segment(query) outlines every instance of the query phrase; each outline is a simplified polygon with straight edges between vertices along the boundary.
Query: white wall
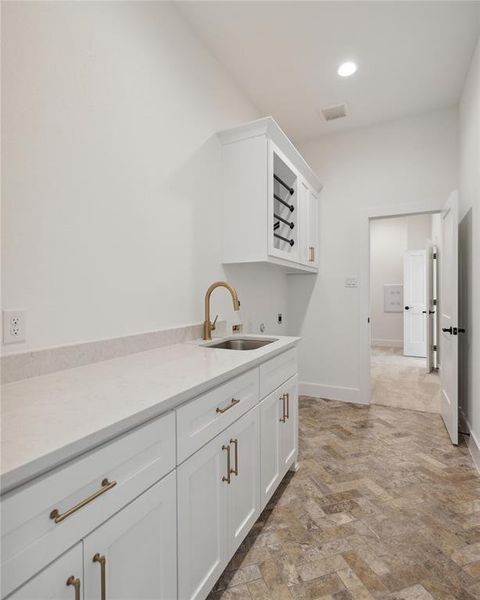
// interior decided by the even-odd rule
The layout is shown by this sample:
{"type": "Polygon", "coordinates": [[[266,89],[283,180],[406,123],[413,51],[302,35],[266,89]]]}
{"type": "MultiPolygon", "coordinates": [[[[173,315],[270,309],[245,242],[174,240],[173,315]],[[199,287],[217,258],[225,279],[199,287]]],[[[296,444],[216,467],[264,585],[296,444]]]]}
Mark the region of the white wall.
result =
{"type": "MultiPolygon", "coordinates": [[[[3,308],[26,308],[28,342],[4,347],[9,352],[124,335],[203,320],[203,295],[209,283],[226,275],[221,265],[220,244],[221,208],[219,191],[220,147],[214,132],[260,115],[206,50],[169,2],[2,2],[3,161],[3,308]]],[[[248,272],[239,272],[238,286],[244,322],[265,322],[273,332],[275,313],[286,310],[286,277],[280,272],[252,266],[248,272]]],[[[230,318],[232,314],[231,301],[223,290],[214,293],[212,310],[230,318]]],[[[228,274],[233,285],[237,284],[234,268],[228,274]]]]}
{"type": "Polygon", "coordinates": [[[480,42],[479,40],[469,71],[461,99],[459,113],[460,135],[460,182],[459,186],[460,214],[459,242],[461,259],[460,264],[460,315],[461,325],[466,328],[466,335],[460,337],[460,403],[471,430],[474,445],[471,446],[480,470],[480,316],[479,312],[480,304],[480,42]]]}
{"type": "Polygon", "coordinates": [[[371,329],[372,345],[403,347],[403,312],[384,312],[384,284],[398,284],[403,285],[403,269],[404,255],[407,250],[425,249],[432,236],[432,215],[410,215],[412,216],[372,220],[370,226],[370,279],[371,329]]]}
{"type": "Polygon", "coordinates": [[[360,288],[345,288],[345,277],[359,277],[362,258],[367,251],[367,238],[362,230],[366,207],[379,207],[389,211],[418,202],[441,206],[457,183],[457,119],[455,110],[451,109],[334,135],[300,145],[300,150],[325,184],[321,194],[320,229],[320,273],[318,277],[292,276],[289,281],[289,328],[292,333],[297,332],[304,337],[300,350],[300,375],[303,391],[321,396],[355,401],[362,400],[360,387],[365,364],[362,357],[360,292],[367,282],[360,281],[360,288]]]}

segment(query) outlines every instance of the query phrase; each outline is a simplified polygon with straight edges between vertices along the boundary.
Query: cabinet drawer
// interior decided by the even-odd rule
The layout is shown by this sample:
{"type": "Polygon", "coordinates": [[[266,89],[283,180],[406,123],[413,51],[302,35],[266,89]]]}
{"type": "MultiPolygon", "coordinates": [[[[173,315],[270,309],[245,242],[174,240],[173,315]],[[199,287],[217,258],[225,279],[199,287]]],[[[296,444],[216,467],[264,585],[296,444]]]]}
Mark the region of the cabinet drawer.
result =
{"type": "Polygon", "coordinates": [[[2,598],[53,560],[59,555],[173,469],[175,465],[175,416],[172,412],[131,431],[4,496],[1,501],[2,549],[2,598]],[[51,517],[54,510],[58,511],[57,522],[51,517]],[[106,478],[114,486],[109,486],[104,482],[106,478]]]}
{"type": "Polygon", "coordinates": [[[297,373],[297,352],[295,347],[259,366],[260,374],[260,397],[264,398],[291,377],[297,373]]]}
{"type": "Polygon", "coordinates": [[[177,410],[177,460],[179,464],[255,405],[259,400],[259,379],[258,369],[254,369],[227,382],[184,405],[177,410]]]}

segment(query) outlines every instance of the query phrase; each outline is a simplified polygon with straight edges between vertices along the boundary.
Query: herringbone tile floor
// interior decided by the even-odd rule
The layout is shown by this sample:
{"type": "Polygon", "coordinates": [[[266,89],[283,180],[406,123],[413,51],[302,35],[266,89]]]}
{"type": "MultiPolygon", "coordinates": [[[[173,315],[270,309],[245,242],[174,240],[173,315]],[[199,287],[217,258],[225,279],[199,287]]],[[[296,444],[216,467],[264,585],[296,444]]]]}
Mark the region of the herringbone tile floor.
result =
{"type": "Polygon", "coordinates": [[[213,600],[301,599],[344,600],[350,599],[455,600],[480,599],[480,480],[464,444],[456,448],[450,445],[440,416],[380,406],[364,407],[303,397],[300,403],[300,470],[288,475],[221,577],[209,598],[213,600]]]}
{"type": "Polygon", "coordinates": [[[426,373],[426,359],[403,356],[403,350],[399,348],[371,347],[371,403],[386,406],[437,413],[441,413],[441,392],[440,377],[437,371],[426,373]]]}

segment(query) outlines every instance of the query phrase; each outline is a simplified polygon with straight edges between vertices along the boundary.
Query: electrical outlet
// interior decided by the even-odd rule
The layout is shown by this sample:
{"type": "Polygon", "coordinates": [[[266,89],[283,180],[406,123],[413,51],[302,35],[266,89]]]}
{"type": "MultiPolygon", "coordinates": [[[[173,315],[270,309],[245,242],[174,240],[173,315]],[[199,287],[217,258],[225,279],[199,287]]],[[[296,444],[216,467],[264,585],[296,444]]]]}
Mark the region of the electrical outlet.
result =
{"type": "Polygon", "coordinates": [[[3,310],[3,340],[4,344],[9,344],[14,343],[25,342],[26,338],[26,315],[25,310],[3,310]]]}

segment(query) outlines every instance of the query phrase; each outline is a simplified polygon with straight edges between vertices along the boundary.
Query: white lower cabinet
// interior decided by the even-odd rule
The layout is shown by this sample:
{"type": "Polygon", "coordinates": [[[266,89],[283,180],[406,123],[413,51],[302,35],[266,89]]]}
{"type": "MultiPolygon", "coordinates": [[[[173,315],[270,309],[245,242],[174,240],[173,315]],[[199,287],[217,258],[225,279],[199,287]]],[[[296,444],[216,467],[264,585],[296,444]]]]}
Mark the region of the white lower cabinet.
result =
{"type": "Polygon", "coordinates": [[[287,471],[296,460],[298,445],[298,407],[297,376],[294,376],[265,398],[260,404],[260,420],[261,428],[260,432],[261,446],[261,508],[263,509],[287,471]]]}
{"type": "Polygon", "coordinates": [[[280,424],[280,462],[281,478],[292,465],[297,458],[298,444],[298,377],[294,376],[281,386],[282,394],[285,404],[285,408],[283,413],[283,402],[282,405],[282,414],[280,424]]]}
{"type": "Polygon", "coordinates": [[[177,471],[178,513],[178,566],[179,598],[183,600],[203,600],[208,594],[225,567],[229,559],[257,519],[260,507],[259,472],[259,415],[257,406],[246,414],[180,465],[177,471]]]}
{"type": "Polygon", "coordinates": [[[171,473],[115,515],[84,539],[84,600],[174,600],[177,594],[176,567],[176,491],[175,474],[171,473]]]}
{"type": "Polygon", "coordinates": [[[230,484],[227,488],[227,526],[228,550],[229,556],[233,555],[256,521],[260,513],[260,461],[259,412],[258,406],[231,426],[228,431],[231,456],[231,475],[230,484]]]}
{"type": "Polygon", "coordinates": [[[215,438],[189,458],[177,469],[178,525],[178,584],[179,598],[203,598],[209,591],[224,568],[224,558],[226,554],[226,538],[225,534],[226,506],[225,483],[222,479],[226,474],[226,463],[223,433],[215,438]]]}
{"type": "Polygon", "coordinates": [[[204,600],[257,519],[288,469],[296,464],[298,447],[297,353],[291,349],[200,396],[198,408],[194,399],[178,409],[129,432],[28,485],[11,492],[1,498],[2,600],[204,600]]]}
{"type": "Polygon", "coordinates": [[[58,558],[7,598],[10,600],[80,600],[83,596],[83,568],[82,543],[80,542],[58,558]]]}
{"type": "Polygon", "coordinates": [[[10,596],[10,600],[173,600],[177,597],[176,536],[176,488],[175,473],[171,473],[109,519],[92,533],[44,569],[10,596]]]}
{"type": "Polygon", "coordinates": [[[277,487],[281,479],[280,466],[280,420],[282,412],[282,404],[283,400],[280,391],[276,390],[264,399],[260,405],[260,417],[261,431],[260,435],[261,443],[261,507],[263,509],[277,487]]]}

